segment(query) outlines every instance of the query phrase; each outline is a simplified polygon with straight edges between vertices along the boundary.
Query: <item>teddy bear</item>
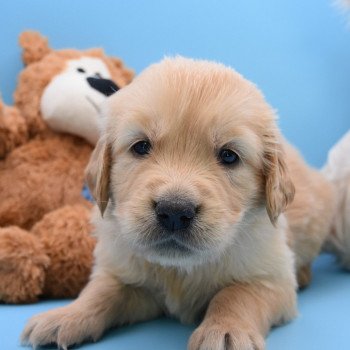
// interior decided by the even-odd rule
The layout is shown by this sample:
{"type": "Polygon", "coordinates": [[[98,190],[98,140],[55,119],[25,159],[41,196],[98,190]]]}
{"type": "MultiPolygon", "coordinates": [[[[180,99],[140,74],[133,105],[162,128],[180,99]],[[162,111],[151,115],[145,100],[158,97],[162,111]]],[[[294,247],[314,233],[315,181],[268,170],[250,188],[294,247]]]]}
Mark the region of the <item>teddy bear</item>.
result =
{"type": "Polygon", "coordinates": [[[11,108],[0,103],[0,301],[11,303],[35,302],[40,297],[75,297],[87,282],[93,260],[92,253],[95,243],[90,222],[92,203],[83,197],[84,171],[99,135],[101,114],[100,105],[109,96],[130,82],[134,74],[119,59],[107,56],[102,49],[92,49],[81,51],[73,49],[55,50],[50,47],[47,39],[37,32],[28,31],[22,33],[19,40],[25,67],[20,74],[14,96],[15,106],[11,108]]]}
{"type": "Polygon", "coordinates": [[[26,124],[24,119],[19,111],[17,107],[11,106],[5,106],[0,98],[0,159],[3,159],[11,150],[27,141],[28,135],[26,124]]]}

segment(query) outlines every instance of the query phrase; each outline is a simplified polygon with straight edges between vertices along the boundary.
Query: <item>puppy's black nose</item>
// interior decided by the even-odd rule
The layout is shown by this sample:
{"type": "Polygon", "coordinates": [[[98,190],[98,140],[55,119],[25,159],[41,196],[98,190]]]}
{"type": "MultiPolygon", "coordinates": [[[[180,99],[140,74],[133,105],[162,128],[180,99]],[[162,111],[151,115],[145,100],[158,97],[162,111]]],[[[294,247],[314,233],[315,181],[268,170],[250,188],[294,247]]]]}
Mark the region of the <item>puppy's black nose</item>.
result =
{"type": "Polygon", "coordinates": [[[100,78],[91,77],[87,77],[87,81],[91,87],[108,97],[119,90],[119,88],[112,80],[100,78]]]}
{"type": "Polygon", "coordinates": [[[174,231],[188,228],[193,220],[195,216],[196,212],[196,208],[194,204],[189,201],[185,200],[169,201],[171,200],[161,200],[155,204],[155,210],[159,223],[165,228],[170,231],[174,231]]]}

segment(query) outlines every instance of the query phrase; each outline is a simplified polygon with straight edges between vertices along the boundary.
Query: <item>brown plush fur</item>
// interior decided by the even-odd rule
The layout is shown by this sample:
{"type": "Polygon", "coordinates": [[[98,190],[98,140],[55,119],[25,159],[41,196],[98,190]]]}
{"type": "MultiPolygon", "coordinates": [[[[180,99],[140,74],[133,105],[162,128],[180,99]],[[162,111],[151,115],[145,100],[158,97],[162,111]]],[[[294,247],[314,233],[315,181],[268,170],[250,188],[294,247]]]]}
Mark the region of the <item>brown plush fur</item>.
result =
{"type": "Polygon", "coordinates": [[[81,194],[83,179],[83,170],[91,154],[91,146],[81,139],[73,136],[46,133],[43,137],[37,138],[26,144],[13,150],[0,165],[0,196],[1,200],[0,211],[0,226],[18,225],[23,228],[29,229],[47,213],[64,205],[85,202],[81,194]]]}
{"type": "Polygon", "coordinates": [[[0,299],[9,302],[16,303],[25,301],[28,302],[36,301],[37,295],[41,294],[45,279],[45,270],[48,266],[50,262],[49,258],[45,253],[41,242],[28,232],[19,228],[14,226],[0,229],[0,270],[1,280],[0,299]]]}
{"type": "Polygon", "coordinates": [[[43,219],[35,225],[31,231],[40,241],[51,262],[46,271],[46,277],[43,289],[43,296],[60,297],[62,296],[73,297],[84,287],[87,282],[92,264],[92,256],[91,252],[95,245],[95,239],[90,234],[92,228],[90,222],[90,208],[80,205],[66,206],[45,215],[43,219]],[[46,232],[50,232],[49,236],[46,232]]]}
{"type": "Polygon", "coordinates": [[[5,106],[0,99],[0,159],[4,158],[11,150],[20,145],[26,142],[28,138],[28,132],[26,123],[24,119],[19,111],[16,107],[5,106]]]}
{"type": "Polygon", "coordinates": [[[0,244],[1,250],[0,263],[0,300],[7,302],[26,302],[36,300],[38,296],[71,297],[76,296],[87,281],[92,262],[92,253],[94,242],[90,235],[89,215],[91,206],[82,196],[84,170],[93,148],[88,142],[77,136],[56,133],[49,129],[40,115],[40,102],[44,89],[52,79],[64,69],[67,60],[84,56],[98,58],[104,62],[119,87],[126,85],[132,78],[132,72],[124,67],[119,59],[107,57],[101,49],[82,51],[72,49],[56,51],[49,48],[47,39],[34,32],[24,32],[19,39],[23,50],[23,59],[26,66],[20,75],[15,95],[15,108],[0,106],[0,156],[8,156],[0,162],[0,244]],[[12,238],[13,244],[8,243],[12,238]]]}
{"type": "Polygon", "coordinates": [[[26,144],[13,150],[0,165],[0,198],[2,199],[0,207],[0,226],[17,225],[23,228],[29,229],[47,213],[64,205],[85,202],[81,194],[83,179],[83,171],[91,152],[91,146],[81,139],[73,136],[46,133],[45,137],[37,138],[26,144]]]}

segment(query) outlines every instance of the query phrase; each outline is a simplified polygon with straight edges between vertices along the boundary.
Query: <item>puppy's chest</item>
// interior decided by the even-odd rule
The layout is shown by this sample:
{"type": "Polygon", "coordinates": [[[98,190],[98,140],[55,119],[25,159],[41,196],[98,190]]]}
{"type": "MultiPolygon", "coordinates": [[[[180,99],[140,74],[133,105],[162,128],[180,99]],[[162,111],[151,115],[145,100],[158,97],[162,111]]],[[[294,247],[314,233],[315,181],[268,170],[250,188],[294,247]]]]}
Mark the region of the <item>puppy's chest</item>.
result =
{"type": "Polygon", "coordinates": [[[147,283],[147,287],[152,293],[157,301],[160,302],[165,312],[180,319],[181,322],[186,323],[192,323],[196,321],[205,310],[212,297],[217,293],[218,287],[215,288],[212,284],[205,283],[205,287],[196,276],[186,275],[180,275],[174,271],[170,272],[157,274],[157,276],[147,283]]]}

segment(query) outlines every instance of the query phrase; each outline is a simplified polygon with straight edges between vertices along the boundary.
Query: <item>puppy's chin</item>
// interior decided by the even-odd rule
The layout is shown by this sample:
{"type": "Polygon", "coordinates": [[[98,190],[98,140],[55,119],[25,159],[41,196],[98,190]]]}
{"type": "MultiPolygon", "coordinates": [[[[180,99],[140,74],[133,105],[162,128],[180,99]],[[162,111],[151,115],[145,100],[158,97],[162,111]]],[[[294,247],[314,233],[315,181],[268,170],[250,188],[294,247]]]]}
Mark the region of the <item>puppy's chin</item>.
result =
{"type": "Polygon", "coordinates": [[[183,270],[190,271],[195,267],[203,264],[208,262],[205,253],[195,252],[189,249],[177,246],[173,243],[176,247],[175,249],[174,246],[170,249],[167,247],[155,249],[154,247],[144,250],[142,253],[143,258],[147,260],[148,262],[167,267],[175,268],[183,270]]]}
{"type": "Polygon", "coordinates": [[[192,230],[190,229],[183,232],[167,232],[157,229],[153,236],[146,239],[141,239],[138,243],[138,255],[140,255],[148,261],[154,263],[169,267],[175,267],[185,269],[190,269],[193,267],[206,263],[210,260],[214,260],[221,256],[219,247],[215,246],[212,242],[206,242],[203,240],[196,239],[196,230],[192,230]]]}
{"type": "Polygon", "coordinates": [[[151,246],[144,246],[142,250],[142,254],[144,258],[150,262],[159,264],[164,266],[179,267],[190,264],[191,266],[195,263],[198,252],[195,252],[194,250],[178,241],[173,239],[169,239],[169,240],[150,245],[151,246]]]}

